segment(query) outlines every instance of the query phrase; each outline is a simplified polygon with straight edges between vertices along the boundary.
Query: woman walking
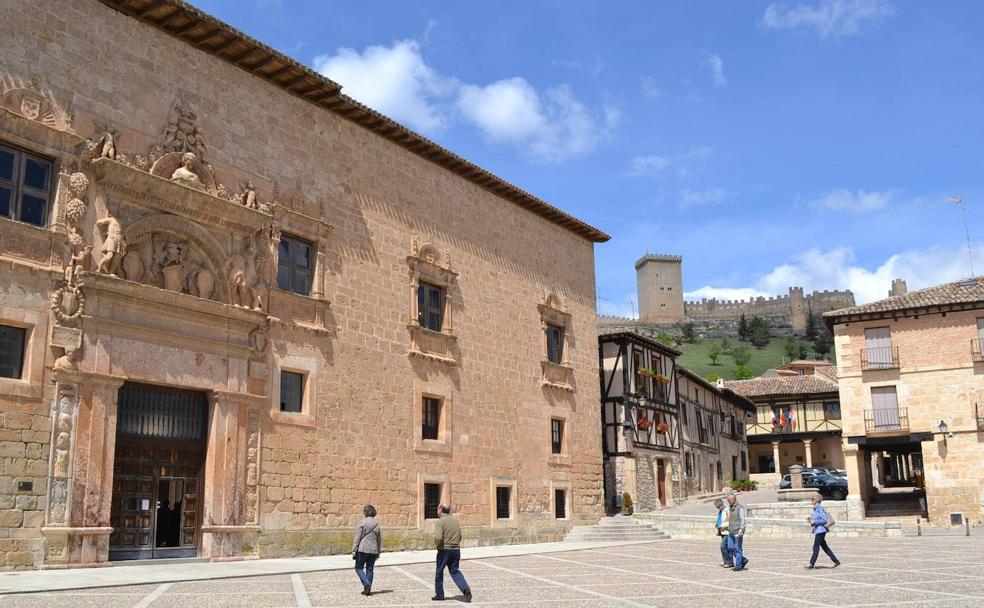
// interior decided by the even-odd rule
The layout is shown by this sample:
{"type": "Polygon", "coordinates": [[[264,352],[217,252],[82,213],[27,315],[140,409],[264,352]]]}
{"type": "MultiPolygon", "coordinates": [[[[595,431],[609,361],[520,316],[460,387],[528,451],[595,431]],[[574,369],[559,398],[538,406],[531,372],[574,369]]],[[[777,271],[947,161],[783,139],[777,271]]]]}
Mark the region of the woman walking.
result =
{"type": "Polygon", "coordinates": [[[374,506],[366,504],[363,511],[365,517],[356,527],[353,537],[352,557],[355,561],[355,570],[364,588],[362,594],[367,596],[371,594],[374,570],[374,565],[381,551],[381,528],[377,520],[375,519],[377,512],[374,506]]]}
{"type": "Polygon", "coordinates": [[[813,510],[808,520],[812,527],[812,531],[814,535],[814,542],[812,556],[807,569],[814,569],[821,548],[833,562],[835,568],[840,565],[840,562],[828,546],[825,539],[826,535],[830,527],[834,525],[834,520],[822,505],[822,495],[816,494],[812,499],[813,510]]]}

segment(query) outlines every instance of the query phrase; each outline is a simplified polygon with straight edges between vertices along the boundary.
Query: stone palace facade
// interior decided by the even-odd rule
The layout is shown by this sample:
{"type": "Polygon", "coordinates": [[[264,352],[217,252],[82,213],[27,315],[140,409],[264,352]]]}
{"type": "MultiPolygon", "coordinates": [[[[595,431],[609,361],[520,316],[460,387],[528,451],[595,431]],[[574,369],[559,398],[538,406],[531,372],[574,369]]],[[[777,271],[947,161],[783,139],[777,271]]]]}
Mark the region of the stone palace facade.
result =
{"type": "Polygon", "coordinates": [[[193,556],[230,559],[347,552],[363,503],[376,504],[385,529],[384,549],[432,546],[428,529],[439,501],[451,501],[472,544],[559,540],[574,523],[594,523],[603,513],[593,244],[609,237],[341,94],[339,85],[178,0],[57,0],[31,6],[0,0],[4,20],[0,78],[0,570],[95,565],[118,559],[193,556]]]}

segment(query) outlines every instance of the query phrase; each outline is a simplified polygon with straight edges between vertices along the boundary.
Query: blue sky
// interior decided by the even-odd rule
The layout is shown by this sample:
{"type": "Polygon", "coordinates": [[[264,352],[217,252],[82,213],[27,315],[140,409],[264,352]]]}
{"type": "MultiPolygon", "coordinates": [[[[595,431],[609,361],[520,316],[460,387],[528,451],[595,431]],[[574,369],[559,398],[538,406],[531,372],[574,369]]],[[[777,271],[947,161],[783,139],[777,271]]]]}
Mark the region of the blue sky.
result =
{"type": "Polygon", "coordinates": [[[911,290],[969,274],[962,212],[947,200],[962,195],[976,251],[976,273],[984,272],[984,166],[984,60],[984,3],[883,0],[794,0],[787,2],[634,1],[596,2],[502,0],[497,2],[256,0],[196,0],[196,5],[343,84],[344,91],[482,166],[612,234],[612,241],[596,247],[599,308],[603,313],[632,315],[635,289],[634,261],[646,251],[684,255],[684,288],[690,298],[783,294],[791,283],[813,289],[853,289],[860,303],[884,296],[893,277],[906,278],[911,290]]]}

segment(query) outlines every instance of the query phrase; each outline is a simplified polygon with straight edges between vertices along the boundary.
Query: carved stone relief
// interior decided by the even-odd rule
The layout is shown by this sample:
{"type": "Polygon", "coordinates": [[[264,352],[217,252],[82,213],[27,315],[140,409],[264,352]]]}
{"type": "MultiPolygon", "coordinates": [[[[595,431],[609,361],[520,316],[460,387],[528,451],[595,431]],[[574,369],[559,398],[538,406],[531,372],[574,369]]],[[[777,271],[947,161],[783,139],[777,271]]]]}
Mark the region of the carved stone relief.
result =
{"type": "Polygon", "coordinates": [[[58,130],[71,131],[71,114],[60,105],[52,94],[40,86],[35,78],[27,81],[9,74],[0,75],[0,105],[29,119],[58,130]]]}
{"type": "Polygon", "coordinates": [[[53,425],[52,436],[52,455],[49,472],[50,479],[47,521],[49,525],[66,525],[69,484],[71,447],[74,436],[74,421],[78,406],[78,390],[76,385],[59,383],[52,414],[53,425]]]}
{"type": "Polygon", "coordinates": [[[176,153],[181,154],[189,152],[194,154],[204,163],[206,148],[203,134],[196,124],[197,115],[185,102],[178,100],[171,109],[166,122],[162,129],[160,149],[162,153],[176,153]]]}
{"type": "Polygon", "coordinates": [[[217,272],[216,263],[195,241],[184,235],[169,231],[161,230],[143,232],[136,236],[128,237],[128,251],[123,260],[123,277],[129,280],[155,286],[172,291],[194,295],[206,299],[220,299],[215,289],[217,272]]]}
{"type": "Polygon", "coordinates": [[[96,227],[102,234],[103,242],[101,250],[102,256],[98,268],[98,272],[115,276],[119,275],[122,258],[126,255],[126,244],[122,226],[118,220],[110,214],[96,222],[96,227]]]}
{"type": "Polygon", "coordinates": [[[260,412],[252,407],[248,413],[247,426],[247,460],[245,499],[245,524],[258,524],[258,487],[260,444],[260,412]]]}
{"type": "Polygon", "coordinates": [[[273,256],[269,229],[262,229],[246,238],[241,253],[237,253],[230,257],[225,268],[231,300],[232,304],[256,310],[263,310],[263,300],[269,288],[273,256]]]}

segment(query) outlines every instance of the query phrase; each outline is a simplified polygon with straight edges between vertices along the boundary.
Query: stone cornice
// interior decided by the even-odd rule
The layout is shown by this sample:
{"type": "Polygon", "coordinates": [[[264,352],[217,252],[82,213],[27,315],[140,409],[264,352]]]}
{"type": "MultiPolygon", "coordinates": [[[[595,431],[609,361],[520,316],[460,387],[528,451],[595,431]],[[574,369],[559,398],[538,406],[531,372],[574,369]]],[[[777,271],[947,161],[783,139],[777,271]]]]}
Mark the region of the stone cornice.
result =
{"type": "Polygon", "coordinates": [[[14,138],[13,143],[24,145],[29,143],[31,147],[42,146],[49,153],[57,153],[61,155],[77,155],[85,144],[86,139],[74,133],[55,129],[39,122],[31,120],[4,107],[0,106],[0,130],[6,138],[14,138]]]}
{"type": "Polygon", "coordinates": [[[125,196],[132,201],[153,209],[181,216],[205,225],[216,225],[247,233],[251,233],[271,223],[271,215],[238,204],[106,158],[93,160],[91,166],[98,181],[108,190],[125,196]]]}

